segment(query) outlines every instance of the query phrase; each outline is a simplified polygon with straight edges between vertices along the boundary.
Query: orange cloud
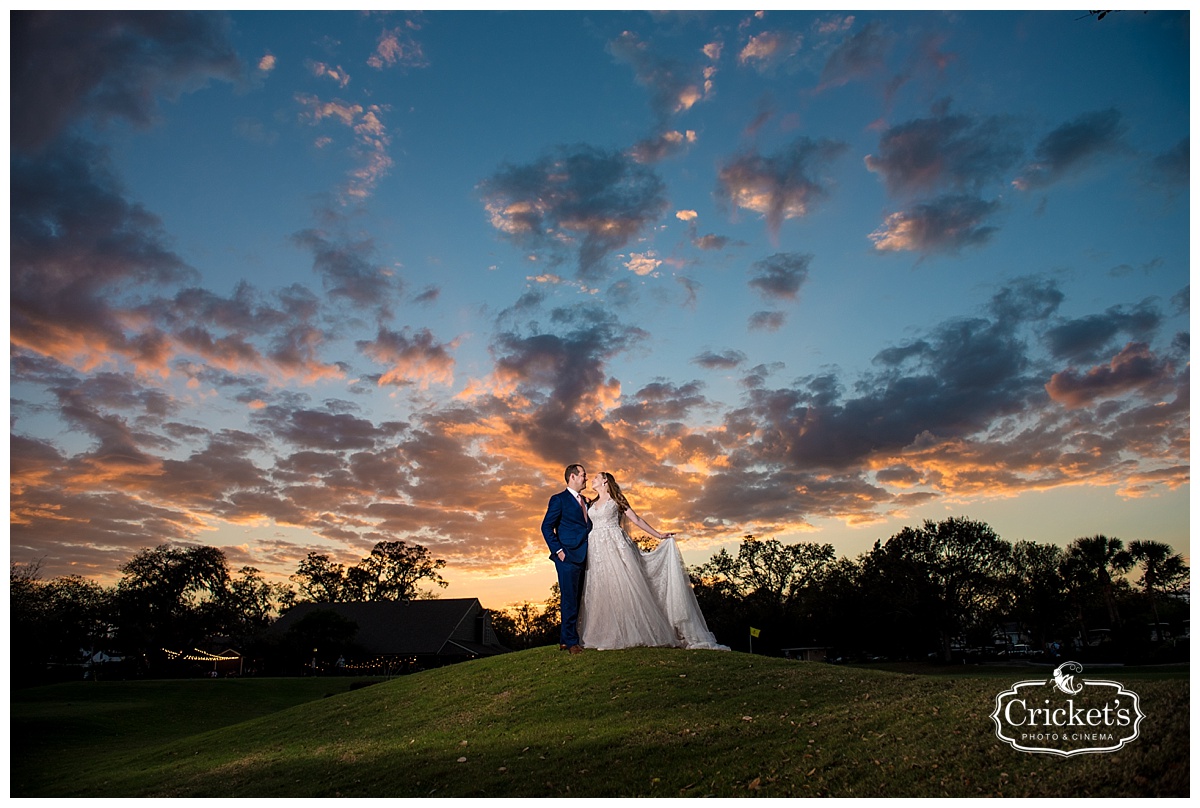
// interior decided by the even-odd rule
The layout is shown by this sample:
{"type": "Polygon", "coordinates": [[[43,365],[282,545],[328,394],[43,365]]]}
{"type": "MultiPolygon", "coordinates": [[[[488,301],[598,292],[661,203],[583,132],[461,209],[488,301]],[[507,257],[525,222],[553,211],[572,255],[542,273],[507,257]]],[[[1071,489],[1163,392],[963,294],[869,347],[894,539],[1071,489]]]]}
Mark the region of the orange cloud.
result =
{"type": "Polygon", "coordinates": [[[1045,387],[1052,399],[1072,408],[1083,407],[1098,398],[1110,398],[1158,385],[1171,370],[1168,364],[1154,356],[1147,344],[1130,342],[1108,364],[1095,366],[1082,375],[1074,367],[1054,374],[1045,387]]]}
{"type": "Polygon", "coordinates": [[[314,76],[331,78],[340,87],[345,88],[348,84],[350,80],[349,76],[340,66],[334,67],[321,62],[310,62],[309,67],[314,76]]]}

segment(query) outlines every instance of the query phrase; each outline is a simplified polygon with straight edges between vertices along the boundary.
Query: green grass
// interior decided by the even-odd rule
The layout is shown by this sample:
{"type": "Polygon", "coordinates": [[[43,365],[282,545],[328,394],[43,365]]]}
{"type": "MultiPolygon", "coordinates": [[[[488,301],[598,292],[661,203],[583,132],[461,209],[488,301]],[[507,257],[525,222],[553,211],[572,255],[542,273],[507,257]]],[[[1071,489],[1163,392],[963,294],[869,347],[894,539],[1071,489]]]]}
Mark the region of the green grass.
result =
{"type": "Polygon", "coordinates": [[[320,684],[321,695],[347,680],[281,680],[72,685],[14,692],[12,796],[303,797],[784,796],[1186,796],[1189,792],[1189,684],[1186,674],[1136,680],[1145,719],[1140,737],[1118,753],[1064,758],[1016,752],[996,739],[990,716],[996,694],[1029,673],[919,674],[796,662],[743,654],[649,649],[569,655],[546,647],[417,674],[305,703],[295,683],[320,684]],[[291,691],[266,704],[271,688],[291,691]],[[111,724],[116,743],[96,731],[111,724]],[[32,748],[18,753],[22,738],[32,738],[32,748]]]}
{"type": "Polygon", "coordinates": [[[26,796],[80,793],[80,783],[101,780],[115,767],[163,744],[236,724],[382,680],[341,678],[315,679],[273,679],[163,680],[126,682],[76,682],[13,691],[11,717],[11,796],[26,796]]]}

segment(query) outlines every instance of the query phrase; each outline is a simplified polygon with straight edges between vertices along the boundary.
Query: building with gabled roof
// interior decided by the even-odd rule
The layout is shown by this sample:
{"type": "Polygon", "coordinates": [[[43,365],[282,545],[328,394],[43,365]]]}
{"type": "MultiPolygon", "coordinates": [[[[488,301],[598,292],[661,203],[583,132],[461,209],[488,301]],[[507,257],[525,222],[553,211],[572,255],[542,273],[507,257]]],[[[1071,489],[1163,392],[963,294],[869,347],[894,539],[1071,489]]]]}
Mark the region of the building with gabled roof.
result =
{"type": "Polygon", "coordinates": [[[434,667],[509,652],[498,640],[492,628],[490,615],[475,598],[457,598],[407,601],[380,601],[333,603],[302,603],[294,606],[278,619],[272,628],[272,633],[284,634],[308,615],[318,612],[331,612],[356,624],[358,628],[353,637],[353,644],[375,659],[405,660],[418,667],[434,667]]]}

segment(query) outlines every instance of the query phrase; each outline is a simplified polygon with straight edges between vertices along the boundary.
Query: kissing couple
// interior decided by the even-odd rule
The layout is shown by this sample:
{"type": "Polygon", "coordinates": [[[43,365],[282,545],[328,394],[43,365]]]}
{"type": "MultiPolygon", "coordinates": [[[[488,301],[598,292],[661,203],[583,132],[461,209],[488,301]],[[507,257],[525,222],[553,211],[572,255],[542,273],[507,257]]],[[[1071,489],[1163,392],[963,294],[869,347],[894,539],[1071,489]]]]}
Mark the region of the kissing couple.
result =
{"type": "Polygon", "coordinates": [[[564,471],[567,488],[550,498],[541,529],[557,571],[561,598],[560,648],[578,655],[584,648],[607,650],[640,646],[724,650],[709,630],[697,602],[673,534],[661,534],[635,513],[612,474],[597,472],[592,500],[583,495],[589,479],[583,464],[571,464],[564,471]],[[626,532],[630,524],[661,540],[653,551],[643,554],[626,532]]]}

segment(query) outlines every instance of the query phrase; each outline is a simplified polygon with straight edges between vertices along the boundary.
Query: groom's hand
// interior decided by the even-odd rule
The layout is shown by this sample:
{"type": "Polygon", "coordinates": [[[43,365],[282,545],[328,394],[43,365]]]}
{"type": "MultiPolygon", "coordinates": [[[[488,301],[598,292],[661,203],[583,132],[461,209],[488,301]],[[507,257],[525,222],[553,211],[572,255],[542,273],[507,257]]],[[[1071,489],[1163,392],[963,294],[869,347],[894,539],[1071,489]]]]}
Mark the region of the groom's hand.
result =
{"type": "Polygon", "coordinates": [[[557,554],[558,557],[560,561],[565,561],[566,555],[564,550],[560,549],[557,554]]]}

